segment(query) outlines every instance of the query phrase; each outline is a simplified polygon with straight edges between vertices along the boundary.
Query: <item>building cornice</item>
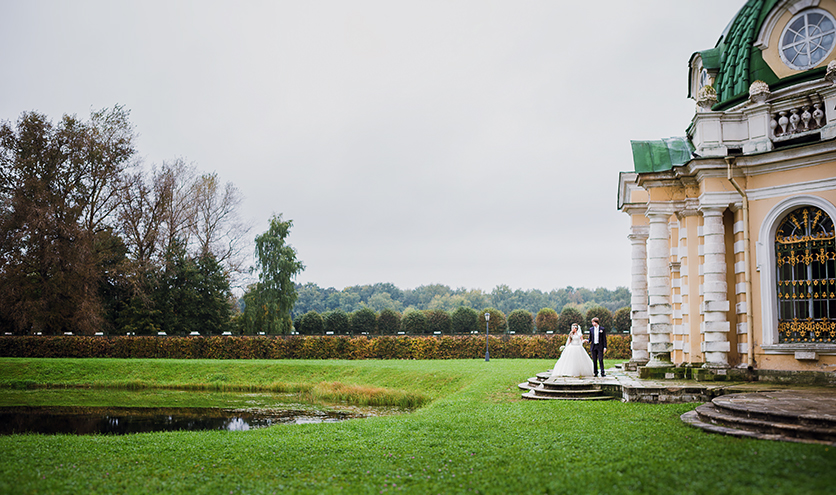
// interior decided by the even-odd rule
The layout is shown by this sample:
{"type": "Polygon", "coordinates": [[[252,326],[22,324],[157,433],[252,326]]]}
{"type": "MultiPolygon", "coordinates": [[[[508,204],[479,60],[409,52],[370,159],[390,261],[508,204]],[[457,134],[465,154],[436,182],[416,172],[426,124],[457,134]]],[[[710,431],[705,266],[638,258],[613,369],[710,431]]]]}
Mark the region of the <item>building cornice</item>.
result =
{"type": "MultiPolygon", "coordinates": [[[[735,155],[735,167],[745,176],[761,175],[836,162],[836,139],[824,141],[747,155],[735,155]]],[[[727,178],[727,164],[724,157],[712,157],[710,158],[695,158],[683,166],[675,168],[669,171],[635,174],[638,185],[647,188],[677,185],[689,186],[695,185],[694,181],[701,182],[708,178],[727,178]]]]}
{"type": "Polygon", "coordinates": [[[836,177],[833,178],[814,180],[768,187],[747,190],[746,193],[750,200],[759,200],[785,196],[801,194],[836,190],[836,177]]]}
{"type": "Polygon", "coordinates": [[[757,154],[737,156],[735,166],[742,170],[743,174],[752,176],[797,169],[799,168],[816,166],[830,162],[836,162],[836,140],[827,140],[802,146],[780,149],[757,154]]]}

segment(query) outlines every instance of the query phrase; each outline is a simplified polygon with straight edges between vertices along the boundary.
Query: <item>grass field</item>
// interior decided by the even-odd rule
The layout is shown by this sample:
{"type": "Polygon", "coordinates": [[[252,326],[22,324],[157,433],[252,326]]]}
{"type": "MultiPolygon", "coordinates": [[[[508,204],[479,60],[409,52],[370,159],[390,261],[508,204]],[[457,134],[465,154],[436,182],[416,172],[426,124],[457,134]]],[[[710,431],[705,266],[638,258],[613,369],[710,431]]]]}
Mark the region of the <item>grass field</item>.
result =
{"type": "MultiPolygon", "coordinates": [[[[210,493],[214,494],[329,493],[675,493],[679,494],[830,493],[836,484],[836,450],[823,446],[740,439],[708,434],[684,425],[678,416],[697,404],[657,405],[613,402],[522,401],[516,384],[553,365],[549,360],[371,361],[229,361],[21,359],[0,359],[0,402],[6,405],[23,402],[59,403],[63,400],[83,401],[87,405],[117,406],[130,401],[134,390],[177,389],[205,390],[194,405],[205,406],[221,390],[293,391],[313,401],[341,400],[357,404],[424,405],[412,413],[333,423],[278,426],[245,432],[167,432],[120,436],[22,435],[0,437],[0,493],[210,493]],[[91,387],[63,395],[59,389],[33,389],[36,385],[91,387]]],[[[149,405],[166,406],[166,394],[150,394],[149,405]]]]}

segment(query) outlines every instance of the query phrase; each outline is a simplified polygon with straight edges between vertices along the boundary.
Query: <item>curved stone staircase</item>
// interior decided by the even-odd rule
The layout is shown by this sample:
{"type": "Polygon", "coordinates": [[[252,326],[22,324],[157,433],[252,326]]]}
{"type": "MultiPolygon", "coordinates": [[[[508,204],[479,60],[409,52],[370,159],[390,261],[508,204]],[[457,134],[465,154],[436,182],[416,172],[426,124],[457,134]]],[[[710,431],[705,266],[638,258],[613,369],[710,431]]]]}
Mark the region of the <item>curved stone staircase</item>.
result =
{"type": "Polygon", "coordinates": [[[681,415],[681,419],[688,424],[710,432],[742,437],[809,443],[836,445],[836,391],[831,392],[790,390],[781,390],[726,395],[715,398],[691,411],[681,415]]]}
{"type": "Polygon", "coordinates": [[[566,400],[609,400],[615,397],[606,393],[600,383],[596,383],[594,379],[587,379],[564,377],[551,377],[550,372],[545,372],[537,375],[518,385],[520,389],[528,391],[522,394],[522,398],[534,400],[547,400],[551,399],[566,400]]]}

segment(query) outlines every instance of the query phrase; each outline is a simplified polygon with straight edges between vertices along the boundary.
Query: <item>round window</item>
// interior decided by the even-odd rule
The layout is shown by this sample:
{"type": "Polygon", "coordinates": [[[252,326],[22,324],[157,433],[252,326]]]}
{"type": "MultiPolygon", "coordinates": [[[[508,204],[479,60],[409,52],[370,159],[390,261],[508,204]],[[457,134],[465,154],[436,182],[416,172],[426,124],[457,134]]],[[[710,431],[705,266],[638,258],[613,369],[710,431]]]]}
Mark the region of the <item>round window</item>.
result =
{"type": "Polygon", "coordinates": [[[807,70],[817,65],[832,51],[836,37],[836,22],[829,12],[817,8],[803,11],[792,18],[782,33],[780,44],[780,55],[784,63],[789,67],[796,70],[807,70]]]}

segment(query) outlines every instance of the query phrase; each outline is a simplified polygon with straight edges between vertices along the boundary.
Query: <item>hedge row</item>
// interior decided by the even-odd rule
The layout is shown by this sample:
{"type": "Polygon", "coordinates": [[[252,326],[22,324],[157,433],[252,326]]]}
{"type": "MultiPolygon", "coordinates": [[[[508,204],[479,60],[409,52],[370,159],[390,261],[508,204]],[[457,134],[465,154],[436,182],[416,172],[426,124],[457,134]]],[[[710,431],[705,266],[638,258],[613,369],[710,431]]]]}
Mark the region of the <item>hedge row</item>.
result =
{"type": "MultiPolygon", "coordinates": [[[[80,336],[26,337],[9,336],[0,338],[0,357],[53,358],[63,357],[84,358],[164,358],[187,359],[467,359],[485,357],[485,338],[481,336],[381,336],[369,337],[315,336],[265,337],[147,337],[143,336],[95,337],[80,336]]],[[[490,336],[490,356],[494,358],[558,358],[567,335],[516,335],[500,337],[490,336]]],[[[612,335],[608,337],[607,359],[630,359],[630,336],[612,335]]]]}

